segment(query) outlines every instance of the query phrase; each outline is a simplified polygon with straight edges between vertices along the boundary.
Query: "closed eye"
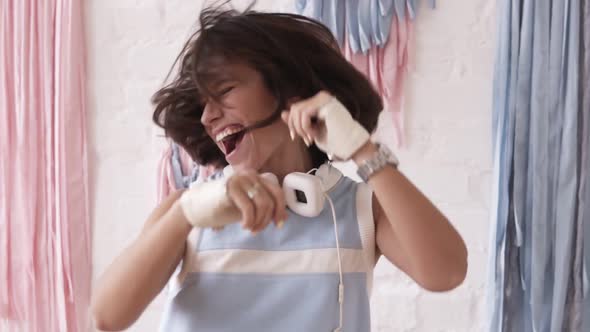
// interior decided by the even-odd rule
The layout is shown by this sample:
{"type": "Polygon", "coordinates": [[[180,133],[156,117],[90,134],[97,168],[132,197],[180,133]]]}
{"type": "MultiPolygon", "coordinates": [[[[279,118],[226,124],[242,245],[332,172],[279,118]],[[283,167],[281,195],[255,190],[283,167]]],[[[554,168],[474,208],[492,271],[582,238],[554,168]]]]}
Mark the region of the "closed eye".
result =
{"type": "Polygon", "coordinates": [[[218,97],[223,97],[233,90],[234,88],[234,86],[228,86],[228,87],[221,89],[217,94],[218,97]]]}

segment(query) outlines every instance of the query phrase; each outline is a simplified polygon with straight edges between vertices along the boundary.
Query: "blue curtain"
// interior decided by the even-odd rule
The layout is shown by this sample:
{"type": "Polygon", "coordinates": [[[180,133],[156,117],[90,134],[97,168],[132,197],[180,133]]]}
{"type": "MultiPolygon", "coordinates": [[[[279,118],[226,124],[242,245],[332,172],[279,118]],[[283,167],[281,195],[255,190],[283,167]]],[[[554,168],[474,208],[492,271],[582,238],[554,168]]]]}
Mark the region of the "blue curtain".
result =
{"type": "Polygon", "coordinates": [[[588,316],[587,278],[589,250],[583,247],[590,223],[590,205],[588,130],[590,123],[588,40],[590,19],[587,0],[499,0],[497,50],[494,76],[493,109],[494,181],[488,300],[491,316],[490,331],[590,331],[583,318],[588,316]]]}

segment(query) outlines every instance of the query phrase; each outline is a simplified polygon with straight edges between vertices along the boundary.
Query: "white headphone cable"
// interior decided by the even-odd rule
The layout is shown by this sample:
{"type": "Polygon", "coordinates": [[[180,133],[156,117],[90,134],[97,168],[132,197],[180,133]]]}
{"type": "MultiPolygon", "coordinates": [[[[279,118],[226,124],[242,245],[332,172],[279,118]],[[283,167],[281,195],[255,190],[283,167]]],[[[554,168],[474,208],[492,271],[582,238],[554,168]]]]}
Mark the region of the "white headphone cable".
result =
{"type": "Polygon", "coordinates": [[[326,197],[330,205],[333,219],[335,236],[337,251],[338,260],[339,280],[338,294],[339,310],[339,327],[334,330],[334,332],[341,332],[343,325],[343,310],[344,288],[343,282],[342,263],[340,249],[337,223],[335,210],[334,205],[332,200],[328,194],[324,194],[326,197]]]}

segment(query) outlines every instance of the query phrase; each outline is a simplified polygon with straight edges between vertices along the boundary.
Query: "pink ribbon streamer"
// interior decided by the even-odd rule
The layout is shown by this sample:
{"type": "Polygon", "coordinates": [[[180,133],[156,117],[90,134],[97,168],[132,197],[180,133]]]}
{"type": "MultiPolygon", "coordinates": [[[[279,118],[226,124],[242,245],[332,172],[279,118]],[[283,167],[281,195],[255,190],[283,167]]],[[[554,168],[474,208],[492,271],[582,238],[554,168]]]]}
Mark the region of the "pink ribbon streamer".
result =
{"type": "MultiPolygon", "coordinates": [[[[173,156],[171,144],[170,142],[162,152],[158,165],[157,198],[158,203],[163,201],[170,193],[183,188],[177,188],[171,162],[173,156]]],[[[193,162],[191,157],[183,148],[179,147],[181,167],[184,175],[188,175],[192,173],[193,169],[193,162]]],[[[200,182],[205,180],[216,171],[216,168],[212,166],[207,166],[197,165],[199,172],[196,182],[200,182]]]]}
{"type": "Polygon", "coordinates": [[[399,20],[395,15],[392,20],[391,28],[387,42],[384,47],[373,46],[366,54],[352,52],[347,38],[345,41],[342,51],[345,57],[360,71],[366,75],[383,98],[384,106],[384,111],[391,112],[396,142],[399,148],[404,145],[404,119],[403,115],[404,103],[404,85],[410,65],[409,61],[413,56],[413,48],[410,42],[413,35],[413,23],[408,19],[399,20]]]}

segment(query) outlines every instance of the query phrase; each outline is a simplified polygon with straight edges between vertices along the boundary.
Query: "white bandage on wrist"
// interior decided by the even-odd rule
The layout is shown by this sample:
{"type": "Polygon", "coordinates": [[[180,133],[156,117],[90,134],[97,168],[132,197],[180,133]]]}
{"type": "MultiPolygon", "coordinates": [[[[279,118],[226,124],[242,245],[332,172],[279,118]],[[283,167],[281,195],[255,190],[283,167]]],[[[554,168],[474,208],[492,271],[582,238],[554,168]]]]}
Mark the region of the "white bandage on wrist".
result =
{"type": "Polygon", "coordinates": [[[316,146],[333,158],[344,160],[349,160],[356,151],[357,151],[370,139],[370,135],[366,129],[355,120],[354,120],[349,112],[336,98],[332,98],[328,103],[321,107],[318,114],[318,118],[325,123],[325,128],[315,140],[316,146]]]}
{"type": "Polygon", "coordinates": [[[199,185],[192,187],[183,193],[179,200],[180,206],[185,216],[191,225],[201,228],[214,227],[220,227],[240,220],[242,216],[240,212],[227,195],[226,190],[226,180],[216,180],[199,184],[199,185]]]}

